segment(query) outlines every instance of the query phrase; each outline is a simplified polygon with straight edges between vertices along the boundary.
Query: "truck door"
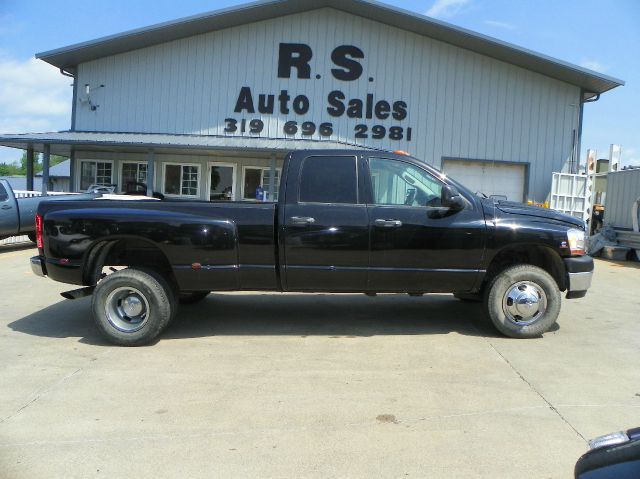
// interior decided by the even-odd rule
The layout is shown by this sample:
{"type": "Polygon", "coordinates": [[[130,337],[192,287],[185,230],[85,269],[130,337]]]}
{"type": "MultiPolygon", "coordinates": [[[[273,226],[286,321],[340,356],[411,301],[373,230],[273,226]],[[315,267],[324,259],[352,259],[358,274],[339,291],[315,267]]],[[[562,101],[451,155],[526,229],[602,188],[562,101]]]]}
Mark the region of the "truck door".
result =
{"type": "Polygon", "coordinates": [[[485,224],[482,212],[470,203],[463,210],[451,213],[440,207],[443,181],[413,163],[396,159],[380,158],[369,158],[365,175],[369,179],[370,189],[367,200],[370,220],[371,245],[370,268],[367,287],[369,291],[449,292],[471,290],[477,277],[485,240],[485,224]]]}
{"type": "Polygon", "coordinates": [[[284,256],[281,260],[284,274],[284,289],[292,291],[363,291],[366,285],[369,250],[369,225],[367,207],[359,198],[357,158],[354,154],[334,155],[319,154],[291,160],[289,170],[300,174],[296,178],[288,177],[287,182],[286,200],[281,230],[284,240],[284,256]]]}
{"type": "Polygon", "coordinates": [[[3,179],[0,183],[0,238],[17,234],[19,229],[19,214],[16,201],[10,188],[7,183],[6,184],[3,179]]]}

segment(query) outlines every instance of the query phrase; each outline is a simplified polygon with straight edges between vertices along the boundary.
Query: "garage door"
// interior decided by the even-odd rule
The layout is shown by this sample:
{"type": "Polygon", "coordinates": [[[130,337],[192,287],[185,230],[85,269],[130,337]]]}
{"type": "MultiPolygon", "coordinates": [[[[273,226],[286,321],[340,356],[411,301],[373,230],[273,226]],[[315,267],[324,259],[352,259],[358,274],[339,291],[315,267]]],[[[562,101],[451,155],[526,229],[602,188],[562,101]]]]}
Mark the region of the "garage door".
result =
{"type": "Polygon", "coordinates": [[[525,178],[525,165],[494,163],[472,161],[444,160],[442,171],[474,192],[480,191],[489,196],[494,195],[506,196],[508,200],[520,202],[524,200],[525,178]]]}

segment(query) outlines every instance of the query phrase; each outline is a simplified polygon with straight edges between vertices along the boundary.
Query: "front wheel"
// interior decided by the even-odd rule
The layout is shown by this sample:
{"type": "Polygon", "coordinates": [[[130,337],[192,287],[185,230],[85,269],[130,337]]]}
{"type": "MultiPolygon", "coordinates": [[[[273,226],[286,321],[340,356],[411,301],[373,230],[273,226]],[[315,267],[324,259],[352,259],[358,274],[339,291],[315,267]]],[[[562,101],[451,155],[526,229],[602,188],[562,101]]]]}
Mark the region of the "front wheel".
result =
{"type": "Polygon", "coordinates": [[[126,346],[136,346],[148,344],[158,336],[170,322],[176,309],[174,294],[169,285],[160,275],[153,271],[129,268],[112,273],[98,283],[92,298],[92,307],[95,323],[102,334],[113,343],[126,346]]]}
{"type": "Polygon", "coordinates": [[[538,337],[551,328],[556,321],[560,311],[561,295],[555,280],[545,271],[538,267],[530,265],[518,265],[507,268],[496,276],[489,284],[485,292],[484,303],[487,314],[496,328],[505,335],[514,338],[529,338],[538,337]]]}

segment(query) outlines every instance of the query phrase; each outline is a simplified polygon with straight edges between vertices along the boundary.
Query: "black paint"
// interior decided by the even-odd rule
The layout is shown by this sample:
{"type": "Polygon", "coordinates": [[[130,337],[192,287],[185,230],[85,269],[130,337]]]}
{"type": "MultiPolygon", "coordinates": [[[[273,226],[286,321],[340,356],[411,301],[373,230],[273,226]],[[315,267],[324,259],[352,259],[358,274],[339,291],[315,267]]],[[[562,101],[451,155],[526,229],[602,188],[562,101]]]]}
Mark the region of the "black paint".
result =
{"type": "Polygon", "coordinates": [[[336,48],[332,51],[331,58],[334,64],[344,68],[334,68],[331,71],[335,79],[346,81],[353,81],[359,79],[363,72],[363,66],[353,58],[364,59],[364,52],[356,46],[350,45],[343,45],[336,48]]]}
{"type": "Polygon", "coordinates": [[[309,62],[313,55],[311,47],[305,44],[293,43],[280,43],[279,47],[278,64],[278,78],[291,78],[291,71],[294,67],[297,72],[297,78],[302,79],[309,79],[311,74],[309,62]]]}

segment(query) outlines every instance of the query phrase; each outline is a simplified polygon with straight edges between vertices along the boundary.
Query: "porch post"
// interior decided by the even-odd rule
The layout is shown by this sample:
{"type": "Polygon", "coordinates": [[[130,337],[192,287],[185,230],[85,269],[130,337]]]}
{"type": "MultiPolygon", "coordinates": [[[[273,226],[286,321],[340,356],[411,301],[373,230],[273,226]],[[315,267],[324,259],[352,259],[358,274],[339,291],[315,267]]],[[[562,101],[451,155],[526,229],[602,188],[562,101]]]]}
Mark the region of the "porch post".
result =
{"type": "Polygon", "coordinates": [[[29,144],[27,151],[26,172],[26,189],[29,191],[33,191],[34,187],[34,152],[33,145],[29,144]]]}
{"type": "Polygon", "coordinates": [[[268,189],[269,199],[270,201],[274,201],[275,187],[276,160],[274,152],[272,153],[270,159],[270,173],[268,189]]]}
{"type": "Polygon", "coordinates": [[[42,156],[43,161],[42,184],[42,194],[43,196],[47,195],[49,179],[49,172],[50,150],[50,144],[45,143],[43,150],[43,158],[42,156]]]}
{"type": "Polygon", "coordinates": [[[75,179],[75,170],[76,164],[75,151],[71,148],[69,159],[69,192],[76,192],[75,179]]]}
{"type": "Polygon", "coordinates": [[[147,168],[147,182],[146,180],[147,187],[147,196],[153,196],[154,188],[154,179],[155,157],[155,153],[153,149],[148,151],[147,168]]]}

